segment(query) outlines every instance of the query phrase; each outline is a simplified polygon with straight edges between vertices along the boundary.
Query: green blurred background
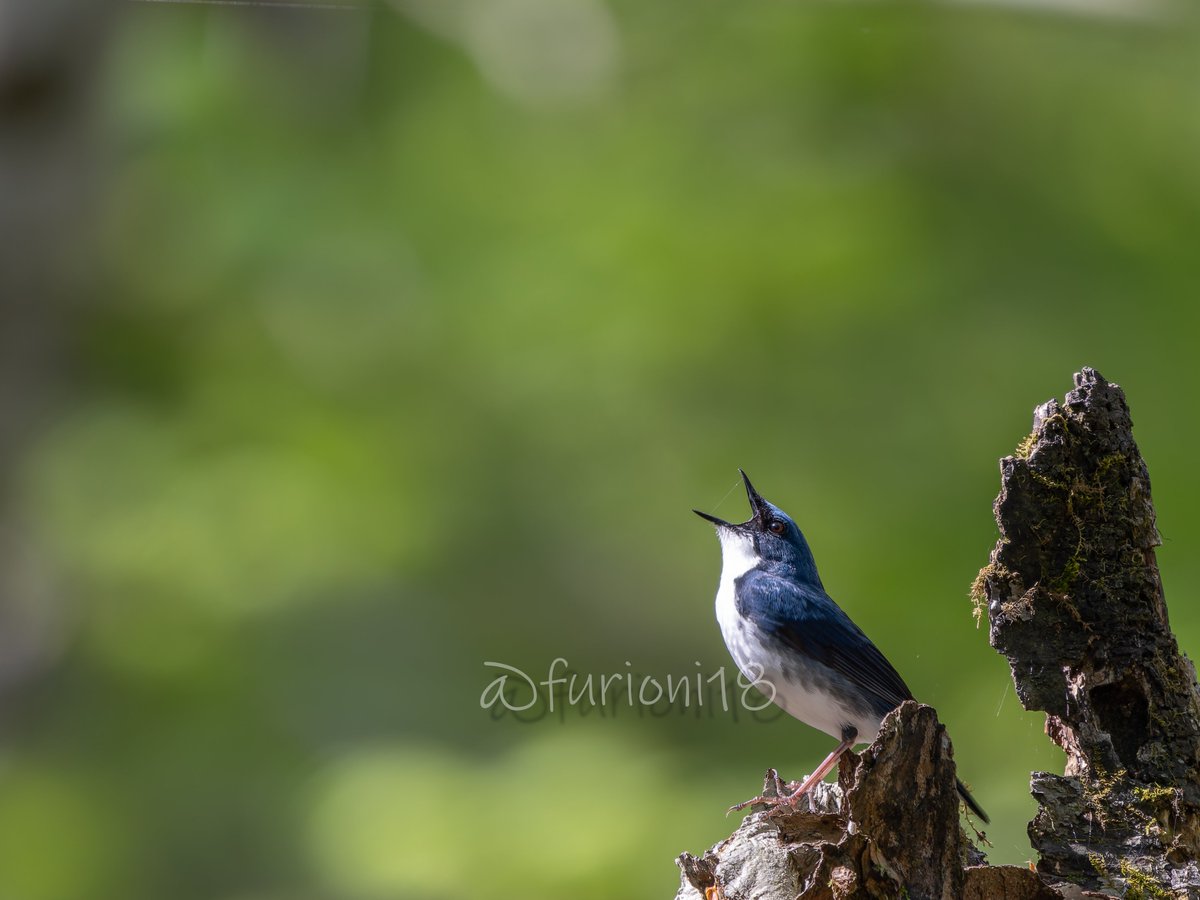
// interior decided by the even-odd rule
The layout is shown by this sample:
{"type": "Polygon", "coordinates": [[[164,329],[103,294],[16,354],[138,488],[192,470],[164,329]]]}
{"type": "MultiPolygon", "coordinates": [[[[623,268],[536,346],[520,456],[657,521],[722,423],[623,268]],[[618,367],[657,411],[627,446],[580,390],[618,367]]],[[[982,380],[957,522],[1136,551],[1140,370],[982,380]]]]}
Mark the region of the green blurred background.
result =
{"type": "Polygon", "coordinates": [[[671,897],[679,880],[672,859],[728,835],[725,807],[754,793],[768,764],[799,778],[831,748],[831,739],[791,720],[704,713],[653,715],[626,708],[517,719],[480,708],[493,659],[542,677],[557,656],[579,673],[708,674],[730,664],[713,616],[719,547],[691,506],[740,519],[739,465],[807,531],[828,588],[949,726],[961,772],[991,816],[992,861],[1027,861],[1028,772],[1062,767],[1037,715],[1021,712],[1004,664],[974,622],[967,589],[993,544],[997,463],[1029,430],[1032,406],[1066,391],[1077,368],[1090,364],[1126,388],[1156,491],[1167,599],[1184,650],[1200,648],[1200,614],[1190,602],[1200,540],[1196,348],[1200,313],[1200,29],[1193,10],[1130,3],[1063,9],[966,4],[634,2],[630,0],[416,0],[339,10],[133,3],[114,5],[86,100],[90,179],[80,238],[51,249],[63,276],[50,329],[60,350],[9,468],[5,521],[19,533],[21,579],[9,578],[5,737],[0,765],[0,897],[24,900],[671,897]]]}

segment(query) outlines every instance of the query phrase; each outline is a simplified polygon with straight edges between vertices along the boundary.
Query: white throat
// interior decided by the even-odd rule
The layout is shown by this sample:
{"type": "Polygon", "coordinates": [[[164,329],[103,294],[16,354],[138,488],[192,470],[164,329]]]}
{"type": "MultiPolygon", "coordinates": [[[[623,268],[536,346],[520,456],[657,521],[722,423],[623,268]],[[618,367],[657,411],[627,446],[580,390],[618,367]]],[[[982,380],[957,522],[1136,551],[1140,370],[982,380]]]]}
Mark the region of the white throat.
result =
{"type": "Polygon", "coordinates": [[[721,576],[722,588],[727,581],[732,587],[732,582],[757,565],[760,560],[755,550],[753,540],[750,536],[729,529],[718,529],[718,535],[722,550],[722,571],[721,576]]]}

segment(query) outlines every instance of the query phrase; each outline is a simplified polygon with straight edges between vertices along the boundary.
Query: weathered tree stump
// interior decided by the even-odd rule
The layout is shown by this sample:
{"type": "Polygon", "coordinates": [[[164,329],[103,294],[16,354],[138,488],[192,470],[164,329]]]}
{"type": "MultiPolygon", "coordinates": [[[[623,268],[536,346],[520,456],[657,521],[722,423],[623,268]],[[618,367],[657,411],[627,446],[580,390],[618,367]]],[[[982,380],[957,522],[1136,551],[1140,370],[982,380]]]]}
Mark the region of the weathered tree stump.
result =
{"type": "Polygon", "coordinates": [[[994,506],[1001,536],[976,584],[976,600],[987,605],[991,644],[1009,660],[1018,697],[1026,709],[1046,711],[1046,733],[1067,753],[1066,774],[1033,773],[1031,788],[1041,807],[1029,830],[1041,873],[1095,888],[1116,888],[1131,896],[1200,896],[1200,871],[1195,864],[1200,837],[1200,703],[1193,664],[1180,652],[1170,627],[1154,549],[1159,543],[1147,469],[1133,438],[1129,411],[1121,389],[1085,367],[1062,405],[1053,400],[1036,409],[1033,431],[1014,456],[1001,460],[1002,488],[994,506]]]}
{"type": "Polygon", "coordinates": [[[989,614],[991,644],[1008,659],[1022,705],[1047,712],[1046,732],[1068,755],[1065,775],[1033,772],[1031,788],[1041,807],[1029,829],[1038,870],[986,865],[961,831],[950,744],[932,709],[909,702],[888,716],[870,749],[843,759],[837,785],[821,785],[807,808],[779,817],[756,811],[728,838],[698,858],[685,853],[677,860],[683,874],[677,900],[837,900],[896,897],[983,900],[1045,900],[1099,896],[1200,898],[1200,698],[1194,669],[1171,634],[1153,549],[1159,544],[1146,467],[1137,449],[1123,392],[1086,367],[1061,405],[1052,400],[1036,409],[1033,431],[1001,465],[1002,487],[994,507],[1001,537],[972,589],[978,611],[989,614]]]}
{"type": "MultiPolygon", "coordinates": [[[[885,717],[878,739],[860,755],[846,753],[839,768],[838,785],[820,784],[808,805],[785,815],[757,812],[747,817],[733,835],[699,858],[685,853],[677,860],[683,874],[676,900],[848,900],[852,898],[899,898],[955,900],[966,897],[1035,900],[1059,896],[1044,889],[1035,873],[1019,867],[988,867],[960,829],[955,770],[949,739],[932,708],[909,701],[885,717]]],[[[763,790],[769,794],[774,786],[773,772],[768,772],[763,790]]]]}

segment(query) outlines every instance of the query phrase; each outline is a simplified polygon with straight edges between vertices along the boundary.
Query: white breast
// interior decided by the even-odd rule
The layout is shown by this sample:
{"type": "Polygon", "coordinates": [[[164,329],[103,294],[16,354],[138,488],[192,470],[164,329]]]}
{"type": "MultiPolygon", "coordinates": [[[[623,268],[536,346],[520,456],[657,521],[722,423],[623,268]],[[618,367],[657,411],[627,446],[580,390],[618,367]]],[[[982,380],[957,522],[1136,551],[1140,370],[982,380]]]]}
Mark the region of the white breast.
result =
{"type": "Polygon", "coordinates": [[[718,533],[722,547],[723,564],[716,600],[716,616],[725,642],[738,668],[749,681],[771,683],[760,687],[762,692],[792,716],[840,740],[843,727],[849,723],[858,729],[860,741],[872,741],[879,726],[879,719],[846,708],[826,690],[827,683],[818,673],[808,670],[800,659],[781,659],[778,651],[770,647],[757,627],[737,612],[735,581],[759,563],[752,540],[735,532],[720,529],[718,533]]]}
{"type": "Polygon", "coordinates": [[[764,686],[760,687],[766,697],[774,695],[774,700],[787,710],[788,706],[779,686],[782,682],[782,662],[767,652],[757,628],[740,614],[736,607],[736,580],[759,563],[751,538],[721,529],[718,533],[722,546],[723,566],[716,599],[716,616],[726,645],[739,669],[748,680],[753,682],[770,681],[775,690],[764,686]]]}

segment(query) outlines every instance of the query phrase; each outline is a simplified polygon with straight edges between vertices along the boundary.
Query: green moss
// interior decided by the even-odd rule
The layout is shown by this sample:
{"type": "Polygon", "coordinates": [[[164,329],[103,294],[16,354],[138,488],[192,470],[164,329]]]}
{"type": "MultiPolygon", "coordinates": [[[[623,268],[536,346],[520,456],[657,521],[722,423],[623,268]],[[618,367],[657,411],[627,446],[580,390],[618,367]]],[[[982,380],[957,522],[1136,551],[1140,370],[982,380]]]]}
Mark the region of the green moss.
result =
{"type": "Polygon", "coordinates": [[[1098,853],[1093,852],[1088,854],[1088,859],[1096,873],[1102,878],[1106,878],[1108,874],[1106,863],[1102,855],[1098,853]]]}
{"type": "Polygon", "coordinates": [[[1139,801],[1156,806],[1172,802],[1175,797],[1176,793],[1174,788],[1157,785],[1153,785],[1146,787],[1133,787],[1133,793],[1139,801]]]}
{"type": "Polygon", "coordinates": [[[1071,487],[1067,482],[1056,480],[1043,473],[1038,471],[1031,466],[1028,469],[1030,476],[1040,485],[1048,489],[1069,492],[1071,487]]]}
{"type": "Polygon", "coordinates": [[[1063,569],[1050,585],[1051,590],[1057,593],[1067,593],[1079,575],[1082,565],[1085,561],[1082,551],[1081,545],[1067,562],[1063,569]]]}
{"type": "Polygon", "coordinates": [[[1003,581],[1013,579],[1013,573],[1001,565],[993,561],[979,571],[971,585],[969,595],[972,602],[972,610],[977,628],[980,627],[987,607],[987,584],[989,580],[1003,581]]]}
{"type": "MultiPolygon", "coordinates": [[[[1056,577],[1046,583],[1050,591],[1061,594],[1069,592],[1079,580],[1088,560],[1088,547],[1084,536],[1096,529],[1098,521],[1125,520],[1128,516],[1128,495],[1114,480],[1113,474],[1128,463],[1128,458],[1120,452],[1110,454],[1097,461],[1088,476],[1073,467],[1065,466],[1054,470],[1053,475],[1031,466],[1028,471],[1031,478],[1044,489],[1065,495],[1066,512],[1077,529],[1079,537],[1075,551],[1056,577]]],[[[1030,434],[1018,447],[1017,456],[1027,456],[1034,436],[1030,434]]]]}
{"type": "Polygon", "coordinates": [[[993,571],[993,565],[988,565],[980,570],[971,585],[969,594],[972,604],[972,613],[978,630],[981,625],[987,602],[986,586],[987,580],[993,571]]]}
{"type": "Polygon", "coordinates": [[[1017,446],[1013,455],[1024,460],[1028,458],[1037,440],[1037,432],[1035,431],[1026,436],[1017,446]]]}
{"type": "Polygon", "coordinates": [[[1160,839],[1169,840],[1171,832],[1171,811],[1177,794],[1176,789],[1155,784],[1147,787],[1134,787],[1131,791],[1138,802],[1149,808],[1150,815],[1137,809],[1130,810],[1143,819],[1143,833],[1149,836],[1160,836],[1160,839]]]}
{"type": "Polygon", "coordinates": [[[1121,876],[1126,881],[1126,889],[1125,896],[1126,900],[1171,900],[1173,895],[1155,878],[1133,867],[1128,861],[1122,860],[1119,867],[1121,876]]]}
{"type": "Polygon", "coordinates": [[[1106,828],[1108,823],[1108,801],[1113,792],[1119,785],[1126,775],[1126,770],[1122,769],[1110,775],[1104,772],[1094,759],[1092,764],[1096,771],[1096,776],[1093,784],[1084,783],[1083,788],[1083,795],[1085,803],[1101,828],[1106,828]]]}

